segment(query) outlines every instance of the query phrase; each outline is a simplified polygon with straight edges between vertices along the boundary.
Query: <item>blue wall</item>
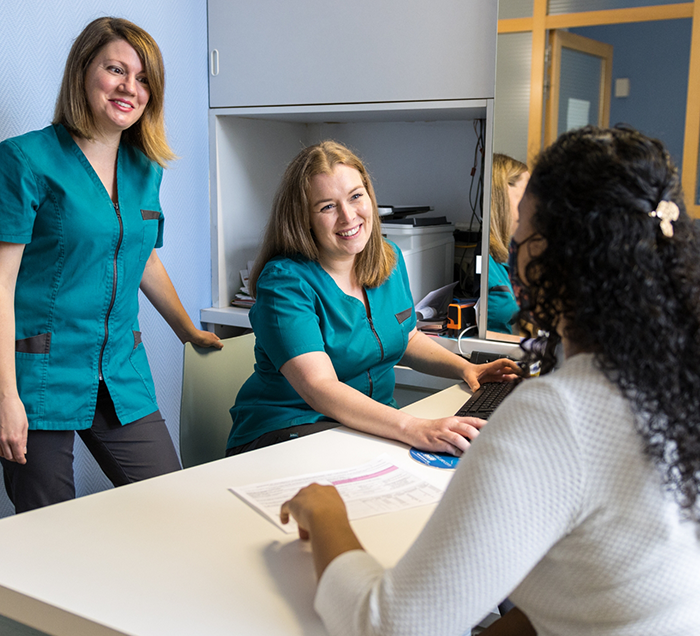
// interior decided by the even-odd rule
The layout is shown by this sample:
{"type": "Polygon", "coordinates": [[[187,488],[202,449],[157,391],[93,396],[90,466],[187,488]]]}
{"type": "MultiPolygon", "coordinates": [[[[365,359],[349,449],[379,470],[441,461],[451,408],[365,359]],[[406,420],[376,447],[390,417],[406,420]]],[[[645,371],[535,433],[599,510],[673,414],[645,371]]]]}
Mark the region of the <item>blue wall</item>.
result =
{"type": "Polygon", "coordinates": [[[570,30],[574,33],[613,45],[613,91],[615,78],[630,78],[630,97],[624,98],[611,97],[611,125],[621,122],[628,123],[646,134],[663,139],[680,170],[682,157],[692,21],[688,19],[673,20],[582,28],[570,30]]]}
{"type": "MultiPolygon", "coordinates": [[[[166,123],[170,142],[179,159],[165,172],[160,199],[166,216],[164,246],[159,253],[190,316],[198,325],[199,308],[211,306],[207,116],[208,102],[206,0],[0,0],[0,76],[2,80],[2,98],[0,102],[0,140],[50,124],[66,57],[73,40],[88,22],[103,15],[124,17],[142,26],[156,39],[164,56],[166,71],[166,123]]],[[[144,341],[154,376],[159,404],[174,440],[179,436],[179,408],[182,366],[182,344],[142,295],[140,318],[144,341]]],[[[78,495],[95,492],[111,486],[78,440],[75,466],[78,495]]],[[[13,509],[0,486],[0,516],[11,514],[13,509]]]]}

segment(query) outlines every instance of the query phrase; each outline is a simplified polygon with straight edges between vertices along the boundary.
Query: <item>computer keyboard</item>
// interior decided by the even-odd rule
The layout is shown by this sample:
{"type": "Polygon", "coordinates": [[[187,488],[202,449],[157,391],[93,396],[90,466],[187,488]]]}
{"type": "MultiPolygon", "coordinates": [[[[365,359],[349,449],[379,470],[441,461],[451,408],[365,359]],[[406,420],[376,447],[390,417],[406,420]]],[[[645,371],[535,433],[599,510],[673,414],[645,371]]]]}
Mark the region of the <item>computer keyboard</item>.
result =
{"type": "Polygon", "coordinates": [[[484,383],[480,387],[455,414],[456,416],[465,417],[469,416],[487,419],[502,401],[506,398],[519,382],[513,381],[511,382],[500,382],[484,383]]]}

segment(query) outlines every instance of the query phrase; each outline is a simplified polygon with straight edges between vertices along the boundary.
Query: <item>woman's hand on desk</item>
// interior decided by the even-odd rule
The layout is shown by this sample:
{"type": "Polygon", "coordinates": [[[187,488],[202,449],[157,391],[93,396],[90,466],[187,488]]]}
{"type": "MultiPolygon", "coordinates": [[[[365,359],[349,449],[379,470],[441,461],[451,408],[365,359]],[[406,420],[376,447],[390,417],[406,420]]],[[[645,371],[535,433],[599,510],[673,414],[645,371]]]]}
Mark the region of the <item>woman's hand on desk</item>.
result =
{"type": "Polygon", "coordinates": [[[512,380],[520,374],[520,370],[516,362],[504,358],[486,364],[473,364],[467,360],[442,346],[434,339],[414,329],[409,335],[408,345],[400,363],[423,373],[448,378],[460,379],[467,383],[472,391],[476,391],[482,382],[496,382],[512,380]]]}
{"type": "Polygon", "coordinates": [[[459,457],[468,449],[471,440],[474,440],[479,433],[479,429],[485,425],[487,421],[473,417],[459,417],[454,416],[433,420],[416,418],[405,428],[405,442],[421,450],[436,452],[445,452],[459,457]]]}
{"type": "Polygon", "coordinates": [[[334,486],[323,486],[314,483],[300,490],[293,498],[282,505],[279,518],[283,524],[288,523],[290,516],[295,519],[299,527],[299,539],[311,541],[316,571],[319,578],[331,561],[344,552],[363,548],[350,527],[345,504],[334,486]]]}
{"type": "Polygon", "coordinates": [[[480,387],[481,383],[492,382],[512,381],[520,375],[521,371],[516,362],[510,359],[502,358],[489,363],[479,364],[475,364],[469,363],[463,373],[463,379],[468,385],[472,391],[476,391],[480,387]]]}
{"type": "MultiPolygon", "coordinates": [[[[478,435],[478,431],[486,422],[480,419],[471,417],[450,417],[435,419],[420,418],[380,403],[338,380],[333,365],[324,352],[310,352],[293,358],[285,363],[280,370],[300,396],[315,410],[349,427],[386,438],[395,439],[423,450],[435,452],[447,452],[459,456],[469,447],[469,441],[478,435]]],[[[490,363],[487,367],[510,369],[509,365],[490,363]]],[[[451,358],[460,359],[451,352],[447,352],[451,358]]],[[[501,373],[498,378],[507,377],[501,373]]]]}

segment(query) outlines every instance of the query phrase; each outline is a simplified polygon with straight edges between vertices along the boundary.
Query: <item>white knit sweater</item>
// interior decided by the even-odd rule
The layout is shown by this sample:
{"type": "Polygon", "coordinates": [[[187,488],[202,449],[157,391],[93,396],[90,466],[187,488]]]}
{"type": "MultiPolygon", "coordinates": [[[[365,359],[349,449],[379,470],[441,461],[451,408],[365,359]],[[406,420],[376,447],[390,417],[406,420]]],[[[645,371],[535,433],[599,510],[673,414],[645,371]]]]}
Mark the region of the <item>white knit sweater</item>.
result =
{"type": "Polygon", "coordinates": [[[572,356],[557,373],[521,384],[503,404],[463,458],[440,505],[413,546],[393,570],[384,570],[372,557],[361,551],[346,552],[329,565],[319,583],[315,605],[331,635],[463,635],[507,595],[527,614],[539,635],[596,636],[688,636],[700,633],[700,536],[694,523],[681,521],[679,508],[662,488],[660,474],[643,452],[641,437],[635,432],[629,404],[595,367],[591,355],[572,356]]]}

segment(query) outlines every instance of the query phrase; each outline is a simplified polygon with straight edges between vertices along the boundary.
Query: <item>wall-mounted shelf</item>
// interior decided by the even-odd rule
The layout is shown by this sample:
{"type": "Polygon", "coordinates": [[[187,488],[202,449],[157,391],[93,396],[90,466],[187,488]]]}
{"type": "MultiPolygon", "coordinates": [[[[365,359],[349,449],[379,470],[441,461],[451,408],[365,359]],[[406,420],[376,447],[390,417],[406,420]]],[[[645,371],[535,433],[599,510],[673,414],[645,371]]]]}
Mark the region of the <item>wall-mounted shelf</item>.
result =
{"type": "Polygon", "coordinates": [[[477,137],[473,127],[475,119],[484,120],[489,148],[493,106],[493,99],[473,99],[409,103],[355,104],[261,108],[210,109],[212,265],[212,305],[216,308],[227,308],[240,287],[240,271],[256,257],[276,188],[287,164],[304,146],[329,138],[345,143],[359,154],[369,168],[379,201],[394,204],[427,203],[453,223],[470,222],[469,191],[477,137]]]}
{"type": "Polygon", "coordinates": [[[210,325],[221,325],[245,328],[251,328],[247,309],[233,306],[225,307],[213,307],[200,310],[200,319],[202,323],[210,325]]]}

